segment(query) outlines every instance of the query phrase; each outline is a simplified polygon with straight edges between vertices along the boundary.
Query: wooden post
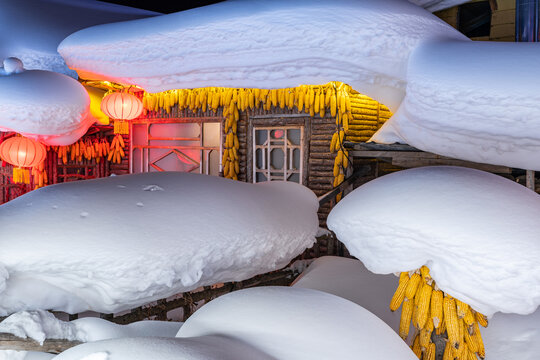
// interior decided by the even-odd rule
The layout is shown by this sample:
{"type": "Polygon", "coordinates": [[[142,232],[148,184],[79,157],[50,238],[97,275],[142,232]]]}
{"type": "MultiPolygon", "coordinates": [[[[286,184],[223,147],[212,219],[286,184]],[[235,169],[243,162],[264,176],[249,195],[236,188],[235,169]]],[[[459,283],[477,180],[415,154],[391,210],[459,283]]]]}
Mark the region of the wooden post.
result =
{"type": "Polygon", "coordinates": [[[533,191],[535,191],[535,171],[531,170],[526,170],[526,187],[532,190],[533,191]]]}

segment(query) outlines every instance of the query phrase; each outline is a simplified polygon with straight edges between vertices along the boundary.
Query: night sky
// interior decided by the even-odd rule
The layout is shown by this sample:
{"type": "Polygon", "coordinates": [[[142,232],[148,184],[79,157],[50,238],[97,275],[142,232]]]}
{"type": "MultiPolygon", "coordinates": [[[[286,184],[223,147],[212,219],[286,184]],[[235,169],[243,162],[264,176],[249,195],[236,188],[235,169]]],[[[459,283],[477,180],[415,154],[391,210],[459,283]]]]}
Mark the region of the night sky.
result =
{"type": "Polygon", "coordinates": [[[158,12],[165,13],[171,13],[207,5],[224,1],[222,0],[185,0],[181,1],[165,0],[106,0],[105,2],[119,4],[142,9],[158,12]]]}

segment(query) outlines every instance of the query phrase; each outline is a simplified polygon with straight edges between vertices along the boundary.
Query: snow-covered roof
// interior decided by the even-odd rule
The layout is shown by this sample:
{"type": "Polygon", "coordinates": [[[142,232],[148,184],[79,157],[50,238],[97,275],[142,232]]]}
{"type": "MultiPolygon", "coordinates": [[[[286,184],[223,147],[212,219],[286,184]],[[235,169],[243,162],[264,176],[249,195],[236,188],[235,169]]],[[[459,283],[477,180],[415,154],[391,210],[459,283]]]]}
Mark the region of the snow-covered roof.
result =
{"type": "Polygon", "coordinates": [[[297,86],[304,83],[321,84],[331,81],[342,81],[395,109],[403,96],[406,82],[406,65],[409,54],[422,40],[447,38],[467,40],[467,38],[427,11],[404,0],[233,0],[167,15],[113,24],[105,24],[81,30],[67,37],[58,48],[69,67],[76,70],[82,78],[103,79],[141,86],[148,92],[157,92],[177,88],[189,88],[211,86],[265,88],[281,88],[297,86]]]}
{"type": "Polygon", "coordinates": [[[370,140],[381,143],[404,142],[423,150],[451,157],[478,162],[540,171],[540,82],[533,80],[540,78],[538,63],[540,56],[540,47],[534,43],[470,42],[425,43],[414,51],[409,62],[406,95],[399,109],[370,140]]]}
{"type": "Polygon", "coordinates": [[[75,31],[94,25],[113,22],[130,20],[158,15],[159,13],[113,4],[92,0],[0,0],[0,6],[3,15],[0,24],[0,61],[8,57],[16,57],[22,60],[27,69],[36,69],[53,71],[77,76],[74,72],[68,69],[64,61],[57,51],[58,44],[67,36],[75,31]]]}
{"type": "Polygon", "coordinates": [[[540,244],[537,237],[540,232],[540,196],[523,186],[502,177],[473,169],[440,166],[409,169],[381,177],[367,183],[354,190],[333,208],[328,218],[328,225],[345,244],[352,254],[358,258],[373,272],[384,274],[413,270],[425,265],[429,267],[432,276],[440,288],[486,315],[490,315],[498,311],[522,314],[532,313],[540,303],[540,244]]]}
{"type": "Polygon", "coordinates": [[[67,145],[73,143],[85,133],[91,124],[97,120],[90,115],[90,100],[87,92],[81,84],[69,76],[53,72],[40,70],[28,70],[20,72],[15,72],[8,75],[0,75],[0,131],[15,131],[49,145],[67,145]]]}
{"type": "Polygon", "coordinates": [[[238,281],[285,266],[292,259],[314,243],[318,227],[318,201],[312,191],[301,185],[288,182],[250,184],[212,176],[175,172],[160,172],[119,176],[53,185],[31,192],[0,206],[0,315],[31,309],[51,309],[73,313],[88,310],[110,313],[139,306],[151,301],[219,282],[238,281]]]}

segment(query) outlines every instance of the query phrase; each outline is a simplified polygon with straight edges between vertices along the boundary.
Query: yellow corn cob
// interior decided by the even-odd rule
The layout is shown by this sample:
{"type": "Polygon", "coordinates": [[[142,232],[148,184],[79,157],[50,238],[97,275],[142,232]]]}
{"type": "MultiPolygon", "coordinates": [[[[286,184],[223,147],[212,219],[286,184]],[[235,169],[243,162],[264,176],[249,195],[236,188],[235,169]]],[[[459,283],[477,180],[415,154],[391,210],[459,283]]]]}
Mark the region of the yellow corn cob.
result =
{"type": "Polygon", "coordinates": [[[337,109],[336,102],[337,102],[336,95],[334,94],[332,94],[330,98],[330,113],[333,118],[334,116],[335,118],[337,109]]]}
{"type": "Polygon", "coordinates": [[[414,340],[412,345],[411,348],[414,354],[415,354],[420,360],[422,356],[422,352],[421,347],[419,341],[419,336],[417,335],[414,340]]]}
{"type": "Polygon", "coordinates": [[[349,163],[348,152],[346,149],[343,153],[343,168],[347,169],[349,163]]]}
{"type": "Polygon", "coordinates": [[[333,176],[336,177],[338,176],[340,172],[340,168],[338,163],[336,162],[334,163],[333,172],[333,176]]]}
{"type": "Polygon", "coordinates": [[[336,151],[336,146],[339,136],[339,135],[337,132],[333,134],[331,141],[330,148],[330,152],[332,152],[332,153],[336,151]]]}
{"type": "Polygon", "coordinates": [[[479,350],[478,342],[476,340],[473,335],[474,333],[474,327],[472,326],[470,327],[466,327],[466,331],[464,331],[464,339],[468,349],[474,353],[478,352],[479,350]]]}
{"type": "Polygon", "coordinates": [[[406,299],[404,299],[401,316],[400,320],[399,333],[400,337],[405,340],[408,336],[410,325],[413,310],[414,306],[414,301],[406,299]]]}
{"type": "Polygon", "coordinates": [[[443,360],[454,360],[453,352],[451,347],[448,343],[445,348],[443,356],[443,360]]]}
{"type": "Polygon", "coordinates": [[[425,327],[420,330],[420,345],[425,348],[429,347],[428,346],[431,341],[431,336],[433,329],[433,324],[431,320],[427,320],[425,327]]]}
{"type": "Polygon", "coordinates": [[[469,307],[469,305],[457,299],[455,299],[457,309],[457,313],[458,319],[460,319],[464,318],[466,314],[469,307]]]}
{"type": "Polygon", "coordinates": [[[477,344],[478,351],[477,352],[478,356],[482,358],[483,360],[485,357],[485,350],[483,340],[481,336],[479,325],[476,321],[473,325],[473,334],[472,336],[474,340],[477,344]]]}
{"type": "Polygon", "coordinates": [[[403,301],[405,296],[405,290],[407,286],[409,279],[409,277],[407,273],[401,273],[407,275],[402,280],[400,276],[400,281],[398,286],[391,300],[390,305],[390,309],[392,312],[398,309],[403,301]]]}
{"type": "Polygon", "coordinates": [[[418,273],[414,273],[411,277],[408,283],[407,287],[405,291],[405,296],[409,299],[413,299],[416,292],[421,279],[420,275],[418,273]]]}
{"type": "Polygon", "coordinates": [[[478,312],[475,312],[475,318],[477,322],[478,320],[479,325],[480,325],[483,327],[487,327],[488,325],[488,321],[486,316],[478,312]]]}
{"type": "Polygon", "coordinates": [[[423,265],[420,269],[420,271],[422,278],[426,283],[430,281],[431,279],[431,278],[430,274],[429,269],[427,266],[423,265]]]}
{"type": "Polygon", "coordinates": [[[424,354],[423,359],[426,360],[435,360],[436,351],[436,347],[434,343],[430,343],[426,349],[426,351],[424,354]]]}
{"type": "Polygon", "coordinates": [[[456,311],[456,307],[455,302],[453,298],[449,296],[445,296],[443,300],[443,311],[448,335],[449,345],[453,347],[454,350],[459,350],[460,346],[460,341],[459,324],[456,311]]]}
{"type": "Polygon", "coordinates": [[[429,313],[429,309],[432,291],[432,286],[424,283],[421,287],[420,292],[418,296],[419,298],[418,302],[416,306],[417,310],[416,319],[416,327],[420,329],[423,328],[428,318],[429,313]]]}
{"type": "Polygon", "coordinates": [[[467,326],[470,326],[476,321],[471,308],[469,306],[463,318],[464,321],[467,326]]]}
{"type": "Polygon", "coordinates": [[[440,290],[434,290],[431,297],[430,312],[433,323],[435,328],[439,328],[443,319],[443,292],[440,290]]]}

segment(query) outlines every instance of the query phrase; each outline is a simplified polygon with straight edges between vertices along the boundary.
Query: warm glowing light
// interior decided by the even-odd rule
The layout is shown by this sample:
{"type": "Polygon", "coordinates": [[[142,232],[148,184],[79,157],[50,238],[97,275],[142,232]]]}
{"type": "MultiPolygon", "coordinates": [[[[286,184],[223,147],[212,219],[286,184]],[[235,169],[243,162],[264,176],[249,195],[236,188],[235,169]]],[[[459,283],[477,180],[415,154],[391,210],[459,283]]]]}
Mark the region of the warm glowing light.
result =
{"type": "Polygon", "coordinates": [[[101,109],[109,118],[120,120],[131,120],[138,117],[142,113],[143,107],[142,102],[134,95],[127,93],[120,93],[116,92],[106,95],[101,102],[101,109]]]}
{"type": "Polygon", "coordinates": [[[0,145],[0,158],[13,165],[19,167],[33,167],[38,165],[44,161],[46,157],[46,149],[44,145],[34,140],[23,137],[13,137],[3,141],[0,145]]]}

